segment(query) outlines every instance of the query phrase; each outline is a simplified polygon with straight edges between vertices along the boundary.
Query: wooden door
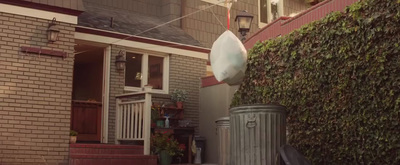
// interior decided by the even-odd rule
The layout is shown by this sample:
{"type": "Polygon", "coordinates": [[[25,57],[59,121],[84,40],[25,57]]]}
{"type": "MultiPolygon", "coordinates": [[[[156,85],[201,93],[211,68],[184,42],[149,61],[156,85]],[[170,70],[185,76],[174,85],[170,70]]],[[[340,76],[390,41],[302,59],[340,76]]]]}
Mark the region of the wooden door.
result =
{"type": "Polygon", "coordinates": [[[89,142],[87,141],[96,142],[100,142],[101,138],[101,122],[102,104],[98,102],[82,101],[74,101],[72,102],[71,125],[71,129],[76,131],[78,132],[77,141],[82,141],[89,142]]]}

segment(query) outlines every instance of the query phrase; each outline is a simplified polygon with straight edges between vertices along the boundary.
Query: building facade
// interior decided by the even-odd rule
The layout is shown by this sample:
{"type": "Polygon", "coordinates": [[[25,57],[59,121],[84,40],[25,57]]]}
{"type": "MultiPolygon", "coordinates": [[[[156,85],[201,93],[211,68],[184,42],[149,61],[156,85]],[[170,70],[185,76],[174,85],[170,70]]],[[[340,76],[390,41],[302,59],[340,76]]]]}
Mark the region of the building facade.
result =
{"type": "MultiPolygon", "coordinates": [[[[0,0],[0,82],[0,164],[68,164],[70,156],[69,133],[71,129],[79,129],[78,140],[93,143],[120,143],[117,138],[118,106],[117,100],[119,96],[141,91],[144,86],[149,84],[153,86],[152,92],[162,95],[166,99],[174,89],[183,89],[188,91],[189,99],[185,104],[185,118],[191,120],[197,134],[202,134],[199,128],[200,90],[201,80],[207,73],[208,54],[213,43],[226,29],[227,11],[222,0],[62,0],[0,0]],[[50,26],[57,25],[59,33],[55,41],[49,41],[50,26]],[[125,68],[118,68],[117,61],[122,57],[126,62],[125,68]],[[79,109],[93,107],[85,112],[79,109]]],[[[239,0],[232,5],[230,21],[231,25],[230,30],[237,34],[237,26],[234,20],[239,11],[246,10],[255,17],[248,36],[254,34],[257,30],[278,17],[303,9],[305,4],[298,0],[288,1],[239,0]]]]}

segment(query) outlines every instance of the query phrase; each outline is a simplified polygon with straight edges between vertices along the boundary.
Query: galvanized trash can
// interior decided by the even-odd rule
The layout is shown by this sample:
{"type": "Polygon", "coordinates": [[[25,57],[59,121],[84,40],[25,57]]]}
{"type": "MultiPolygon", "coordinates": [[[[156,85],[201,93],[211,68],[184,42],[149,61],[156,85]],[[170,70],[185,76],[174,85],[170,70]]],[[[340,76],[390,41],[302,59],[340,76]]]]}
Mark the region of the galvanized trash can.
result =
{"type": "Polygon", "coordinates": [[[230,131],[229,126],[230,124],[229,117],[223,117],[216,120],[217,129],[219,145],[218,149],[219,153],[219,165],[229,165],[230,159],[230,131]]]}
{"type": "Polygon", "coordinates": [[[246,105],[235,107],[230,109],[231,143],[231,165],[271,165],[280,164],[278,156],[279,148],[286,143],[286,107],[275,105],[255,104],[257,105],[246,105]]]}

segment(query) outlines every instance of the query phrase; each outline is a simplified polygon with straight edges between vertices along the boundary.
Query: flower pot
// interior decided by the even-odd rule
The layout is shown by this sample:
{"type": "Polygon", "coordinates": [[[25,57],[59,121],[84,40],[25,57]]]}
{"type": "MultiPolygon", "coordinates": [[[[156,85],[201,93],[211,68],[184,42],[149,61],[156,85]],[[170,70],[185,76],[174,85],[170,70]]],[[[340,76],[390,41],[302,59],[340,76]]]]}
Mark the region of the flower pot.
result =
{"type": "Polygon", "coordinates": [[[176,106],[178,109],[182,109],[183,107],[183,102],[176,102],[176,106]]]}
{"type": "Polygon", "coordinates": [[[77,139],[77,136],[70,136],[70,143],[72,144],[76,143],[77,139]]]}
{"type": "Polygon", "coordinates": [[[168,152],[164,150],[160,152],[160,164],[163,165],[170,165],[172,161],[172,156],[168,154],[168,152]]]}

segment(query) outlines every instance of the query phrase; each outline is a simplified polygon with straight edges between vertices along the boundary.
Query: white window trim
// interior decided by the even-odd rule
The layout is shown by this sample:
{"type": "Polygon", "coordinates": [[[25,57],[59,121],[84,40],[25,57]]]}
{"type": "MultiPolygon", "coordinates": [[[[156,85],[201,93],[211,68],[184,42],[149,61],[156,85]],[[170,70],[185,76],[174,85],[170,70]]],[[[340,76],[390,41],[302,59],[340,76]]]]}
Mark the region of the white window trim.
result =
{"type": "Polygon", "coordinates": [[[163,89],[152,89],[151,93],[152,92],[155,93],[164,94],[168,94],[169,92],[169,55],[162,54],[158,53],[137,51],[133,51],[127,50],[127,52],[134,53],[138,53],[143,55],[142,58],[142,74],[141,87],[138,87],[124,86],[124,90],[127,91],[137,92],[138,91],[142,91],[142,89],[146,84],[147,86],[148,78],[147,80],[148,74],[148,57],[151,56],[155,56],[162,57],[164,58],[163,65],[163,89]]]}
{"type": "MultiPolygon", "coordinates": [[[[258,0],[258,27],[261,28],[262,28],[267,25],[271,22],[272,22],[272,13],[270,13],[271,11],[271,0],[267,0],[267,2],[269,5],[267,7],[268,12],[269,10],[268,19],[268,23],[265,23],[261,22],[261,12],[260,8],[261,4],[260,0],[258,0]]],[[[283,1],[285,0],[279,0],[278,8],[278,12],[279,16],[278,18],[282,16],[284,16],[284,3],[283,1]]]]}

